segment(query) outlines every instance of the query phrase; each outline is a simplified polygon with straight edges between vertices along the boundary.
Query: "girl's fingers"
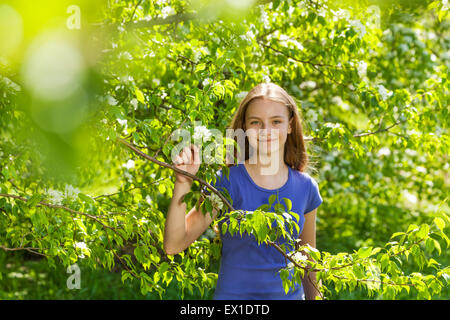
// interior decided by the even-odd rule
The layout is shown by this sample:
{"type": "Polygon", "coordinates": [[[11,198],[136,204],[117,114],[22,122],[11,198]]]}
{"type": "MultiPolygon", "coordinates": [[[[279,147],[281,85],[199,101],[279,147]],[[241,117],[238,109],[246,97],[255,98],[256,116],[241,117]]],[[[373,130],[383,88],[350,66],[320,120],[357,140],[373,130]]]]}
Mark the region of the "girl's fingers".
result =
{"type": "Polygon", "coordinates": [[[193,159],[195,164],[199,164],[200,162],[199,155],[199,151],[198,147],[194,144],[193,146],[192,144],[193,154],[193,159]]]}
{"type": "Polygon", "coordinates": [[[194,164],[199,164],[200,162],[199,153],[199,149],[196,145],[192,144],[192,145],[184,147],[178,156],[175,158],[174,163],[175,164],[179,165],[184,164],[184,165],[191,164],[196,163],[194,164]]]}
{"type": "Polygon", "coordinates": [[[177,155],[173,162],[175,165],[180,165],[184,162],[183,161],[180,156],[177,155]]]}
{"type": "Polygon", "coordinates": [[[190,152],[187,148],[186,146],[183,150],[182,156],[184,163],[185,164],[189,164],[191,163],[190,158],[190,152]]]}

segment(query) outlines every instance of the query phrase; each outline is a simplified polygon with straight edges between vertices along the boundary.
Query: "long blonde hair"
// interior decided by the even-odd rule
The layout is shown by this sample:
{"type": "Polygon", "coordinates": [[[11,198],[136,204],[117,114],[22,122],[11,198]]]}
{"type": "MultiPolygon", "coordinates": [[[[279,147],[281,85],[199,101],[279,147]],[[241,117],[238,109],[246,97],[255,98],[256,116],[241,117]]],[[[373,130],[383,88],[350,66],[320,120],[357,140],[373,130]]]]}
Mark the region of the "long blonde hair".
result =
{"type": "MultiPolygon", "coordinates": [[[[303,131],[302,122],[297,105],[293,98],[282,88],[278,85],[273,83],[260,83],[251,89],[246,96],[241,102],[236,112],[228,129],[233,129],[233,132],[241,128],[244,132],[245,117],[246,111],[251,101],[260,98],[284,104],[288,109],[290,115],[289,119],[293,119],[291,125],[292,131],[287,137],[284,150],[284,161],[288,166],[301,172],[306,172],[309,162],[303,135],[303,131]]],[[[228,158],[227,163],[228,167],[235,165],[235,161],[242,152],[245,152],[244,159],[247,160],[250,154],[250,145],[247,137],[245,137],[245,143],[244,150],[239,151],[235,147],[233,155],[226,154],[228,158]]],[[[237,138],[234,137],[236,144],[238,144],[237,138]]]]}

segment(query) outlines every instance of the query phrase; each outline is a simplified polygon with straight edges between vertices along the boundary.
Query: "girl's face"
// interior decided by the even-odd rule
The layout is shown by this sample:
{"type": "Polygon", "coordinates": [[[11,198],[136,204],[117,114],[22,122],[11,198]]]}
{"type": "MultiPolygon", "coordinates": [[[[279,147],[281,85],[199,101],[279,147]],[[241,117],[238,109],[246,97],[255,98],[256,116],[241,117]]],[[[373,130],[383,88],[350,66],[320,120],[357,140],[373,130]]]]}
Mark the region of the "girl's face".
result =
{"type": "Polygon", "coordinates": [[[289,110],[284,104],[259,98],[252,101],[248,106],[245,115],[245,129],[250,145],[255,149],[262,153],[269,154],[276,151],[284,151],[284,146],[287,140],[287,136],[291,131],[291,124],[292,120],[289,119],[289,110]]]}

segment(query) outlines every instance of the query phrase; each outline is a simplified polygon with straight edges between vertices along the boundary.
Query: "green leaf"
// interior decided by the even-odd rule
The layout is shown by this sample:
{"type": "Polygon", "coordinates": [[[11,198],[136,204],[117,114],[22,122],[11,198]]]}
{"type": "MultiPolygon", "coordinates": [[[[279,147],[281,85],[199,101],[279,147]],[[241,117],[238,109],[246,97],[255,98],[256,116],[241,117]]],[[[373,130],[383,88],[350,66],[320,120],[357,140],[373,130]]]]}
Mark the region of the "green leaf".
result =
{"type": "Polygon", "coordinates": [[[122,270],[122,274],[121,279],[122,283],[124,283],[126,279],[133,279],[133,275],[129,272],[125,270],[122,270]]]}
{"type": "Polygon", "coordinates": [[[426,238],[428,236],[429,230],[429,225],[426,224],[422,224],[420,227],[418,233],[417,231],[417,236],[420,238],[426,238]]]}
{"type": "Polygon", "coordinates": [[[404,232],[397,232],[393,234],[390,239],[392,239],[398,236],[403,235],[406,233],[404,232]]]}
{"type": "Polygon", "coordinates": [[[135,93],[137,100],[143,104],[145,104],[146,103],[144,94],[143,93],[138,87],[135,87],[135,93]]]}
{"type": "Polygon", "coordinates": [[[75,218],[75,221],[77,225],[82,231],[85,234],[87,234],[87,230],[85,225],[84,224],[82,220],[77,218],[76,220],[75,218]]]}
{"type": "Polygon", "coordinates": [[[321,254],[317,249],[310,246],[307,246],[309,247],[305,250],[315,261],[319,261],[321,257],[321,254]]]}
{"type": "Polygon", "coordinates": [[[195,69],[195,72],[198,72],[204,70],[206,68],[206,64],[205,63],[201,63],[197,65],[195,69]]]}
{"type": "Polygon", "coordinates": [[[85,194],[80,192],[79,194],[78,192],[78,196],[81,201],[82,199],[82,201],[87,203],[94,204],[94,200],[90,197],[86,195],[85,194]]]}
{"type": "Polygon", "coordinates": [[[280,277],[282,281],[283,287],[285,291],[286,295],[288,292],[290,287],[289,286],[290,280],[289,282],[288,276],[289,278],[289,270],[285,269],[281,269],[280,272],[280,277]]]}
{"type": "Polygon", "coordinates": [[[213,211],[213,207],[211,202],[210,199],[206,198],[204,202],[205,202],[205,204],[206,212],[212,213],[211,212],[213,211]]]}
{"type": "Polygon", "coordinates": [[[222,234],[225,234],[227,231],[228,226],[227,223],[223,223],[221,228],[222,230],[222,234]]]}
{"type": "Polygon", "coordinates": [[[274,0],[273,3],[273,5],[272,9],[275,10],[276,10],[280,3],[280,0],[274,0]]]}
{"type": "Polygon", "coordinates": [[[272,205],[276,200],[277,196],[275,194],[271,194],[273,195],[269,196],[269,207],[272,207],[272,205]]]}
{"type": "Polygon", "coordinates": [[[287,211],[290,212],[292,208],[292,202],[291,200],[287,198],[283,198],[285,202],[287,207],[287,211]]]}
{"type": "Polygon", "coordinates": [[[370,255],[374,255],[381,251],[381,248],[377,247],[378,248],[374,248],[371,253],[370,255]]]}
{"type": "Polygon", "coordinates": [[[445,227],[445,222],[442,218],[438,217],[435,217],[433,221],[440,230],[441,230],[442,232],[445,227]]]}
{"type": "Polygon", "coordinates": [[[42,196],[38,194],[34,194],[27,202],[26,205],[30,208],[34,207],[37,204],[42,200],[42,196]]]}
{"type": "Polygon", "coordinates": [[[437,251],[438,251],[439,255],[441,255],[441,248],[439,242],[437,240],[433,239],[434,246],[437,251]]]}
{"type": "Polygon", "coordinates": [[[359,258],[364,259],[370,256],[372,252],[372,247],[363,247],[358,250],[357,254],[359,258]]]}

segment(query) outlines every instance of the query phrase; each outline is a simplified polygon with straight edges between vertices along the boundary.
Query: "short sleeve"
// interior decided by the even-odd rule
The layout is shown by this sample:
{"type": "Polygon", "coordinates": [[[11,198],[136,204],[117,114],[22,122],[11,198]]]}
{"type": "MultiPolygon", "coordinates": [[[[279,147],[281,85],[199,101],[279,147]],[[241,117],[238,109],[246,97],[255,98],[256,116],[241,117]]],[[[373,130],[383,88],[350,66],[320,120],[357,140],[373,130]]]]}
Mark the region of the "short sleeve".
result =
{"type": "Polygon", "coordinates": [[[305,213],[309,213],[310,212],[317,208],[323,201],[323,200],[320,194],[318,184],[315,180],[315,179],[311,177],[310,180],[310,190],[307,205],[305,209],[305,213]]]}

